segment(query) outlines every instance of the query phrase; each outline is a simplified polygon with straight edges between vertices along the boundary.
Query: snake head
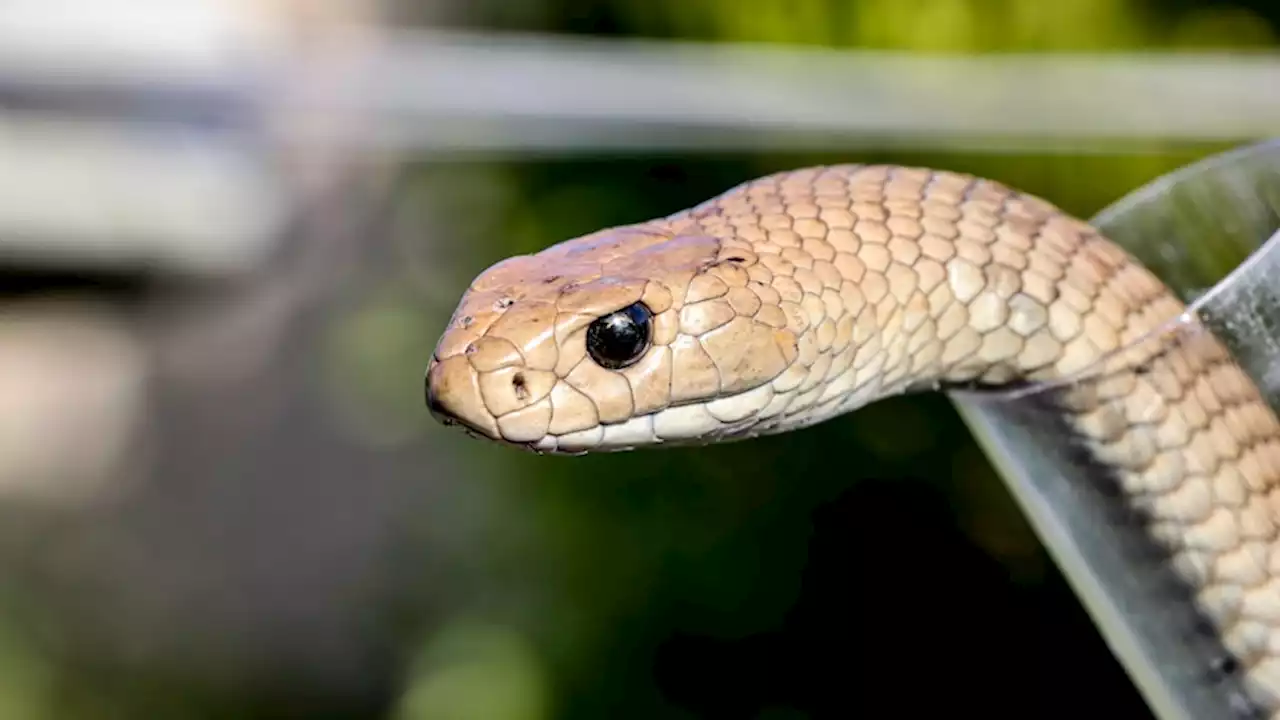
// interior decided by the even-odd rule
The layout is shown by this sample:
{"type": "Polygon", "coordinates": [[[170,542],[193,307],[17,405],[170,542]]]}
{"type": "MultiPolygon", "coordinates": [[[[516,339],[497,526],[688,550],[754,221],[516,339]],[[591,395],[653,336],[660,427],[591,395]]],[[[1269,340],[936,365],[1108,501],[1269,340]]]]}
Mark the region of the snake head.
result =
{"type": "Polygon", "coordinates": [[[427,403],[433,415],[447,424],[460,425],[472,434],[539,452],[568,453],[626,449],[658,443],[705,442],[746,431],[774,397],[770,384],[797,359],[797,338],[777,302],[777,293],[758,275],[767,272],[750,251],[705,234],[655,223],[610,229],[558,244],[537,254],[509,258],[480,273],[463,296],[429,363],[426,378],[427,403]]]}

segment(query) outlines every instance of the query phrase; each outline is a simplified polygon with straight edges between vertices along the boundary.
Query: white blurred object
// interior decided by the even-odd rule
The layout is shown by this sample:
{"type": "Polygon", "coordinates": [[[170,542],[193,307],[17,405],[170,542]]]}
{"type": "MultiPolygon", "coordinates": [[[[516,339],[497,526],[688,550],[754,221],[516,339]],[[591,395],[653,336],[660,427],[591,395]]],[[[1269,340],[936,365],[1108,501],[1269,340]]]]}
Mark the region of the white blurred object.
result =
{"type": "Polygon", "coordinates": [[[0,101],[0,199],[0,264],[81,271],[114,270],[223,276],[252,270],[272,247],[299,201],[298,157],[327,151],[313,142],[280,143],[291,129],[278,125],[290,105],[289,93],[275,90],[290,68],[331,50],[315,40],[333,26],[359,24],[369,0],[333,0],[324,3],[278,0],[5,0],[0,3],[0,101]]]}
{"type": "Polygon", "coordinates": [[[45,502],[74,503],[99,499],[101,492],[112,487],[136,448],[144,416],[146,363],[143,348],[120,321],[97,307],[84,305],[19,303],[0,307],[0,501],[33,500],[45,502]]]}
{"type": "Polygon", "coordinates": [[[255,265],[272,244],[287,211],[279,177],[241,146],[179,129],[162,127],[147,128],[43,114],[0,113],[0,263],[58,269],[134,270],[143,268],[194,275],[222,275],[245,271],[255,265]]]}
{"type": "Polygon", "coordinates": [[[52,81],[60,76],[77,80],[131,80],[140,77],[193,80],[199,77],[223,79],[228,70],[256,57],[283,49],[279,18],[265,10],[274,4],[233,0],[5,0],[0,3],[0,67],[9,72],[15,69],[52,81]]]}

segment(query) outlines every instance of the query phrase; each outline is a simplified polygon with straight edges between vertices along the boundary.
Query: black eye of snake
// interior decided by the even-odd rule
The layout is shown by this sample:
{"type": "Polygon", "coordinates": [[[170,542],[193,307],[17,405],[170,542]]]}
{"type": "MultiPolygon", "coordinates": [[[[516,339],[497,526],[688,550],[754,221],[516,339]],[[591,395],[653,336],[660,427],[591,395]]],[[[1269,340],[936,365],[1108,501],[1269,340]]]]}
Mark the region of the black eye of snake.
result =
{"type": "Polygon", "coordinates": [[[649,348],[652,336],[652,312],[642,303],[636,303],[596,320],[588,327],[586,339],[587,350],[591,358],[602,367],[612,370],[622,369],[637,362],[649,348]]]}

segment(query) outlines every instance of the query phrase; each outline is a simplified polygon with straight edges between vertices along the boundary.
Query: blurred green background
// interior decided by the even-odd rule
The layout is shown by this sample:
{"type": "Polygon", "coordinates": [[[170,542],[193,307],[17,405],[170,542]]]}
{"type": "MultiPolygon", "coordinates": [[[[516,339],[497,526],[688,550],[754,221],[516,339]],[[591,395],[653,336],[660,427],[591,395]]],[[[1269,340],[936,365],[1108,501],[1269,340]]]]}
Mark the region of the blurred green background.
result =
{"type": "MultiPolygon", "coordinates": [[[[985,175],[1041,195],[1084,218],[1152,178],[1229,145],[1118,141],[1112,150],[1020,152],[874,150],[821,153],[585,153],[537,158],[471,157],[397,166],[362,221],[336,230],[360,239],[273,344],[281,349],[232,388],[163,378],[153,397],[148,469],[106,503],[73,512],[13,507],[3,537],[9,622],[0,628],[0,718],[393,718],[397,720],[534,720],[604,718],[796,718],[916,716],[961,712],[1017,717],[1150,716],[945,397],[899,398],[803,432],[732,445],[567,459],[535,457],[469,440],[430,421],[422,402],[421,376],[436,339],[471,278],[490,263],[603,227],[672,213],[759,174],[811,164],[854,161],[920,164],[985,175]]],[[[1260,0],[480,0],[391,6],[388,13],[399,25],[953,53],[1076,51],[1274,51],[1280,8],[1260,0]]],[[[108,295],[130,317],[163,315],[167,296],[151,287],[58,280],[52,295],[108,295]]],[[[48,284],[8,276],[10,301],[45,296],[48,284]]],[[[253,349],[213,343],[210,352],[239,357],[253,349]]],[[[234,288],[216,290],[208,304],[231,304],[234,288]]]]}

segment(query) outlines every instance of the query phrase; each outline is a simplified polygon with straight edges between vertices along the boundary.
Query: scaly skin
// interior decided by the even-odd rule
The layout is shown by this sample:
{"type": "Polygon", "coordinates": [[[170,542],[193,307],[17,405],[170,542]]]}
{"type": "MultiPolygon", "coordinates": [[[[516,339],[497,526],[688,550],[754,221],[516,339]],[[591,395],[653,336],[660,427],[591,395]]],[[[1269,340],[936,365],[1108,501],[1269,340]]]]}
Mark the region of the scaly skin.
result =
{"type": "Polygon", "coordinates": [[[480,275],[463,298],[428,367],[428,396],[433,413],[478,435],[542,452],[576,453],[664,444],[705,443],[802,428],[894,394],[962,385],[998,388],[1026,382],[1062,382],[1057,412],[1141,514],[1240,668],[1243,685],[1261,715],[1280,719],[1280,423],[1220,342],[1186,318],[1169,333],[1186,308],[1154,275],[1088,225],[1037,198],[980,178],[919,168],[850,165],[811,168],[763,177],[674,216],[592,234],[497,264],[480,275]],[[654,313],[652,345],[638,363],[616,372],[597,365],[585,350],[588,324],[639,300],[654,313]]]}

